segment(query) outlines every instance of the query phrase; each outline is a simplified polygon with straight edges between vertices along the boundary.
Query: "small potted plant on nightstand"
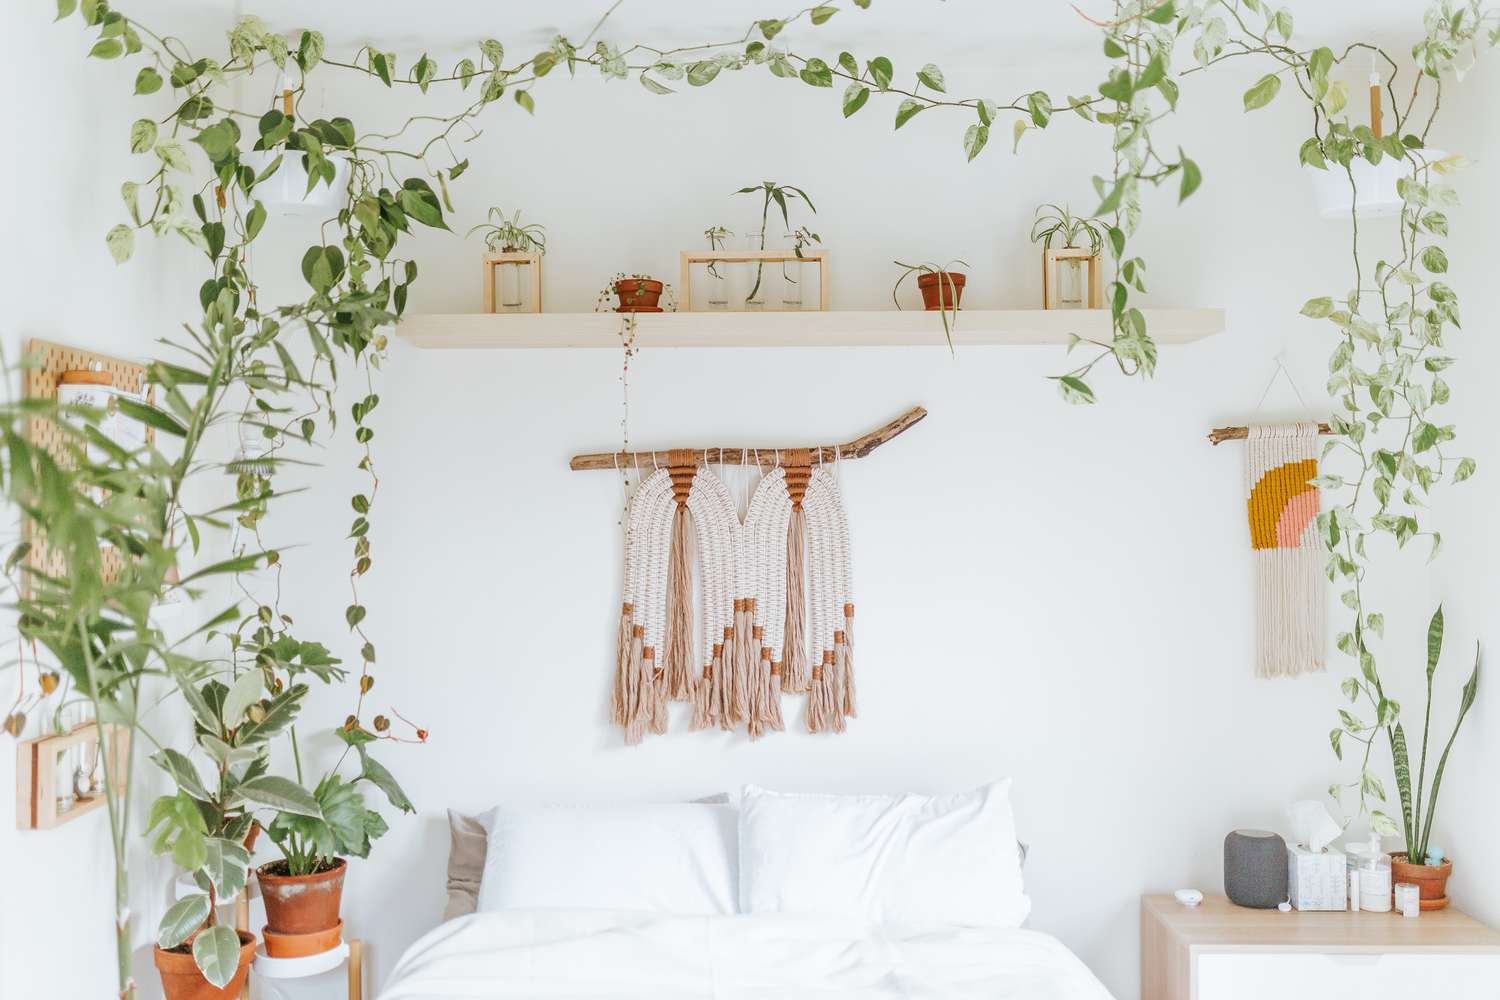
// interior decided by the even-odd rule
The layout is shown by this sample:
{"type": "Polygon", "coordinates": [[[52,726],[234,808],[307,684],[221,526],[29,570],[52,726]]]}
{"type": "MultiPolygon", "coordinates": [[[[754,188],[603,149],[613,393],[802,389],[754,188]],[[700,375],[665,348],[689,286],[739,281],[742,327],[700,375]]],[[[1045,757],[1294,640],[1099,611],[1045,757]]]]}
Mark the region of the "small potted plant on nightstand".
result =
{"type": "Polygon", "coordinates": [[[661,312],[665,309],[659,304],[664,292],[670,297],[670,286],[645,274],[631,274],[617,273],[602,290],[596,300],[595,311],[605,311],[610,299],[618,299],[618,304],[613,311],[624,313],[661,312]]]}

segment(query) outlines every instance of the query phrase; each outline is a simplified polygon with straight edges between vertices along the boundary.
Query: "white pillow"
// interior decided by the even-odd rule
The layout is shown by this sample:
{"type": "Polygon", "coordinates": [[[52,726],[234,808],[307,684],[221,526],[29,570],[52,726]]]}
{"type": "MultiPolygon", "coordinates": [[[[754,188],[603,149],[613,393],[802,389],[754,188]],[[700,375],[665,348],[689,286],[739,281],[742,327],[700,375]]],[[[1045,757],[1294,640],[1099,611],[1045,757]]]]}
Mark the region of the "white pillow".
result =
{"type": "Polygon", "coordinates": [[[963,794],[948,796],[841,796],[778,793],[747,785],[742,795],[739,815],[741,910],[747,913],[822,913],[858,918],[891,927],[967,926],[1013,928],[1021,925],[1031,909],[1022,881],[1007,779],[963,794]]]}
{"type": "Polygon", "coordinates": [[[698,915],[733,914],[736,910],[737,869],[735,811],[726,805],[693,804],[597,806],[498,806],[483,819],[489,833],[477,907],[480,912],[525,908],[590,908],[698,915]]]}

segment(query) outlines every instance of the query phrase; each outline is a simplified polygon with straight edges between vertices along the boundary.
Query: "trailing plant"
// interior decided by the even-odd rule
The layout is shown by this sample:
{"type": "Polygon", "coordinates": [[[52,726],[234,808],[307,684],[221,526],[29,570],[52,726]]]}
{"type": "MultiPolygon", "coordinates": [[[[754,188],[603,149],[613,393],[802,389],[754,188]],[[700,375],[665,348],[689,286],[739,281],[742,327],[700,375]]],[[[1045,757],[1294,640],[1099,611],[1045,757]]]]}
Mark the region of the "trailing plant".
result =
{"type": "MultiPolygon", "coordinates": [[[[773,202],[780,210],[786,230],[793,231],[789,217],[789,200],[801,200],[815,215],[817,210],[808,195],[800,188],[771,181],[764,181],[758,184],[737,189],[736,194],[760,194],[763,199],[762,211],[757,239],[757,248],[762,251],[766,250],[767,229],[769,222],[769,211],[773,202]]],[[[800,259],[806,242],[819,240],[816,234],[809,233],[804,227],[794,231],[795,240],[794,254],[800,259]]],[[[747,302],[754,300],[762,285],[764,262],[757,262],[755,282],[746,297],[747,302]]]]}
{"type": "Polygon", "coordinates": [[[1061,239],[1063,248],[1076,248],[1080,239],[1086,236],[1091,254],[1100,254],[1104,243],[1104,235],[1102,231],[1106,226],[1092,219],[1074,216],[1067,207],[1053,204],[1046,204],[1038,208],[1030,237],[1032,242],[1040,242],[1044,249],[1050,249],[1055,239],[1061,239]]]}
{"type": "Polygon", "coordinates": [[[545,253],[545,229],[538,223],[522,224],[520,209],[509,219],[499,207],[491,207],[487,214],[487,221],[470,229],[467,235],[471,236],[476,232],[483,232],[486,248],[493,253],[528,253],[534,250],[539,253],[545,253]]]}
{"type": "MultiPolygon", "coordinates": [[[[942,70],[929,62],[901,80],[887,56],[813,55],[770,46],[791,23],[825,24],[848,7],[829,2],[752,24],[736,39],[684,46],[621,45],[599,37],[603,21],[579,42],[561,37],[511,59],[499,39],[483,39],[447,70],[425,54],[407,63],[368,45],[342,58],[313,30],[281,35],[251,15],[237,21],[222,52],[200,55],[169,31],[152,29],[103,0],[54,0],[58,15],[87,25],[89,57],[133,62],[133,91],[150,104],[128,136],[144,167],[122,186],[125,219],[104,237],[115,260],[127,260],[141,231],[185,239],[208,258],[197,318],[172,361],[151,366],[160,405],[131,404],[174,448],[109,449],[96,462],[86,455],[98,428],[69,431],[63,461],[27,444],[25,422],[39,415],[31,403],[4,404],[0,472],[7,497],[44,526],[56,558],[47,571],[27,571],[24,551],[11,558],[31,589],[18,600],[23,633],[105,721],[121,723],[150,743],[148,684],[170,683],[179,698],[216,677],[230,689],[247,670],[262,669],[270,692],[287,671],[278,644],[293,626],[272,595],[245,620],[234,609],[203,617],[188,639],[168,643],[150,620],[151,607],[176,586],[195,594],[215,578],[281,572],[279,553],[259,538],[292,458],[282,450],[312,441],[321,421],[333,432],[340,361],[365,383],[351,416],[367,487],[352,497],[349,627],[362,646],[355,712],[343,730],[394,739],[361,723],[376,660],[358,584],[371,565],[370,516],[379,487],[372,454],[375,373],[419,270],[399,252],[413,227],[446,229],[453,185],[470,167],[456,149],[503,100],[533,114],[543,84],[591,67],[607,79],[635,78],[650,94],[669,95],[675,83],[707,87],[722,73],[755,69],[817,89],[835,89],[846,118],[880,97],[895,102],[894,128],[936,108],[960,115],[962,152],[973,161],[1007,116],[1016,148],[1025,133],[1074,117],[1109,130],[1112,166],[1094,181],[1118,278],[1109,285],[1112,336],[1085,345],[1091,356],[1055,379],[1065,400],[1093,403],[1092,371],[1105,358],[1127,376],[1151,376],[1158,354],[1132,293],[1143,291],[1144,262],[1130,253],[1146,187],[1171,183],[1184,200],[1203,183],[1198,165],[1159,132],[1175,111],[1183,81],[1226,60],[1262,59],[1270,71],[1243,96],[1246,111],[1269,105],[1288,82],[1306,103],[1311,129],[1300,150],[1302,162],[1353,176],[1352,163],[1392,156],[1412,163],[1397,239],[1368,273],[1357,225],[1349,288],[1311,299],[1303,311],[1334,326],[1331,391],[1342,405],[1332,444],[1346,468],[1331,467],[1322,485],[1333,502],[1318,523],[1354,622],[1338,643],[1359,665],[1345,692],[1375,713],[1340,728],[1364,745],[1360,803],[1381,790],[1369,767],[1370,746],[1384,733],[1400,771],[1408,765],[1397,705],[1385,695],[1373,649],[1385,622],[1363,599],[1369,545],[1388,534],[1398,546],[1425,535],[1424,497],[1440,482],[1467,479],[1475,464],[1448,454],[1455,431],[1435,411],[1449,399],[1443,338],[1458,326],[1457,296],[1440,279],[1450,263],[1441,244],[1456,197],[1441,176],[1454,162],[1422,163],[1421,151],[1441,105],[1442,74],[1500,38],[1500,19],[1476,0],[1437,0],[1412,53],[1418,68],[1405,106],[1396,100],[1397,63],[1373,44],[1297,50],[1291,11],[1259,0],[1119,0],[1111,20],[1097,22],[1110,68],[1095,93],[1057,98],[1037,89],[1008,100],[950,96],[942,70]],[[278,306],[258,300],[249,249],[271,221],[257,188],[278,170],[295,166],[315,185],[348,176],[338,208],[302,255],[303,295],[278,306]],[[361,132],[349,116],[305,114],[302,105],[313,73],[362,75],[387,87],[455,95],[455,110],[417,115],[393,133],[361,132]],[[1385,64],[1395,127],[1383,138],[1349,120],[1335,71],[1374,52],[1385,64]],[[218,461],[202,450],[208,429],[238,412],[258,423],[272,450],[252,464],[218,461]],[[218,464],[236,474],[238,497],[228,507],[187,511],[182,490],[190,475],[218,464]],[[203,531],[247,531],[229,557],[174,580],[179,556],[203,531]],[[237,108],[256,71],[284,74],[292,112],[271,95],[260,107],[237,108]],[[101,573],[100,539],[132,555],[116,579],[101,573]],[[180,644],[228,637],[227,655],[214,659],[180,644]],[[251,149],[276,154],[262,170],[241,161],[251,149]]],[[[129,787],[115,789],[106,770],[117,901],[121,996],[131,995],[125,853],[129,787]]],[[[746,190],[763,192],[762,242],[772,200],[790,227],[786,187],[768,183],[746,190]]],[[[625,316],[621,332],[627,359],[633,348],[633,317],[625,316]]]]}
{"type": "Polygon", "coordinates": [[[892,288],[892,299],[898,310],[902,308],[898,295],[899,289],[906,279],[914,275],[934,274],[943,287],[943,294],[939,299],[941,306],[939,312],[947,342],[951,353],[956,351],[952,338],[952,327],[956,325],[958,316],[959,293],[951,274],[954,265],[970,266],[965,260],[955,259],[944,265],[927,262],[912,264],[894,261],[895,266],[903,269],[892,288]]]}

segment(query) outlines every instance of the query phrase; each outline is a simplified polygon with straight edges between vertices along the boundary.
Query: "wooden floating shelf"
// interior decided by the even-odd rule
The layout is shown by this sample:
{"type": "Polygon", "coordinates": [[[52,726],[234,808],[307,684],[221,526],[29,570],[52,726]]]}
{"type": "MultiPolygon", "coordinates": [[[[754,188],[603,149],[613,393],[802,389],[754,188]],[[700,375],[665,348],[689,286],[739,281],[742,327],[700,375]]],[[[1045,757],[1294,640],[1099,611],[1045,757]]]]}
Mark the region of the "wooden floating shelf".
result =
{"type": "MultiPolygon", "coordinates": [[[[690,312],[637,314],[635,344],[640,347],[945,347],[940,317],[923,311],[804,311],[796,312],[690,312]]],[[[399,337],[417,347],[439,349],[620,348],[621,313],[416,314],[405,317],[396,328],[399,337]]],[[[958,346],[1063,345],[1073,336],[1106,341],[1112,336],[1108,310],[961,310],[953,335],[958,346]]],[[[1144,309],[1149,333],[1160,345],[1187,344],[1220,333],[1225,327],[1224,309],[1144,309]]]]}

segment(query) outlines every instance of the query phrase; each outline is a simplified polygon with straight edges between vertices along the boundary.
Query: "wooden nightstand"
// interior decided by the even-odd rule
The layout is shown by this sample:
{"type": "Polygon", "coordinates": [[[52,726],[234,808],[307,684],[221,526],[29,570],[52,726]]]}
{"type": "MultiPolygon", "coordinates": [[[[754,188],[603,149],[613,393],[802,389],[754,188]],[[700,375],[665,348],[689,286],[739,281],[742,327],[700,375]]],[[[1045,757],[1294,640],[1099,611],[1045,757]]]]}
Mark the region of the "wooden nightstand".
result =
{"type": "Polygon", "coordinates": [[[1330,1000],[1347,997],[1363,1000],[1420,1000],[1427,997],[1461,1000],[1500,997],[1500,933],[1451,908],[1408,919],[1396,913],[1309,912],[1247,909],[1236,906],[1222,896],[1208,896],[1197,908],[1184,907],[1170,895],[1143,896],[1141,907],[1141,1000],[1330,1000]]]}

